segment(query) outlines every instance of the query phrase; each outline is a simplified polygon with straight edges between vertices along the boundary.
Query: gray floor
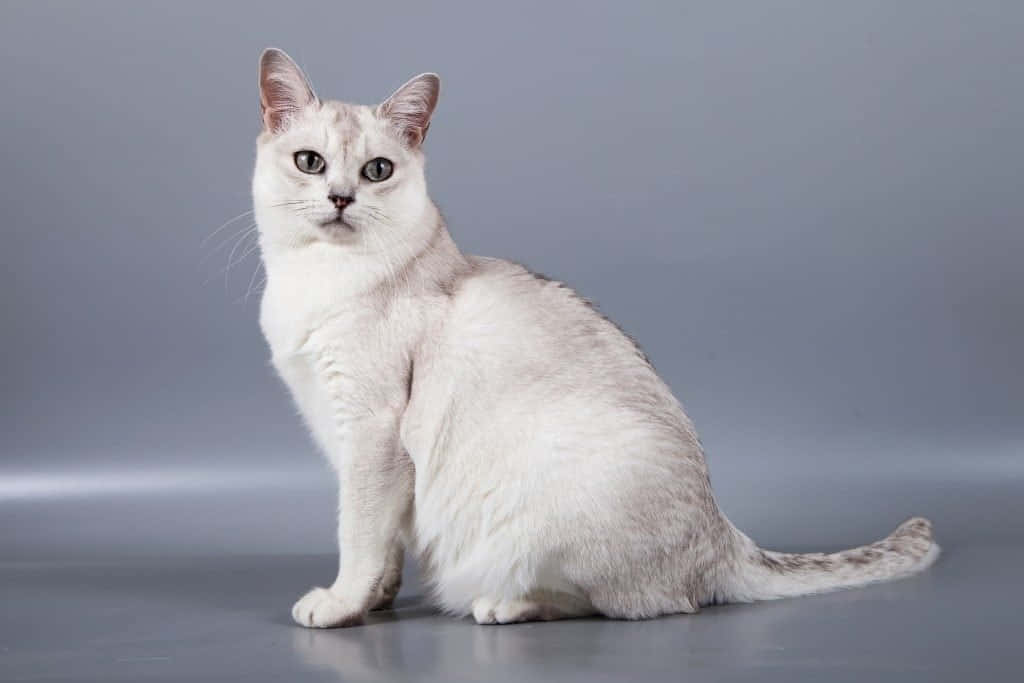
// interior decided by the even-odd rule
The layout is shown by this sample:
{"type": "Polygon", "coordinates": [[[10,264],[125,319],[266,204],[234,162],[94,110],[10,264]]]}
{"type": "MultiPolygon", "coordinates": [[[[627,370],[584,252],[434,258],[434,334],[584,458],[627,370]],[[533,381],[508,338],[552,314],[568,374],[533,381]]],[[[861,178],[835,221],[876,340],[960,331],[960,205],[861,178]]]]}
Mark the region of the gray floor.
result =
{"type": "Polygon", "coordinates": [[[59,497],[34,495],[28,479],[9,478],[0,510],[5,557],[0,566],[0,680],[204,680],[288,681],[305,680],[587,680],[690,681],[711,680],[906,681],[1017,680],[1024,667],[1021,568],[1024,564],[1024,496],[1012,459],[973,459],[969,469],[946,468],[941,477],[924,472],[851,472],[776,481],[753,465],[722,467],[718,494],[734,519],[765,545],[801,550],[824,549],[871,540],[914,511],[933,517],[945,552],[933,569],[916,578],[854,591],[771,603],[706,608],[701,614],[630,623],[596,619],[487,628],[435,614],[423,601],[412,569],[396,610],[375,613],[365,627],[310,632],[290,624],[289,605],[303,589],[331,577],[334,556],[301,552],[330,534],[330,483],[320,476],[269,477],[275,484],[219,480],[211,473],[204,489],[186,481],[159,484],[159,476],[121,481],[119,491],[93,487],[85,473],[59,497]]]}

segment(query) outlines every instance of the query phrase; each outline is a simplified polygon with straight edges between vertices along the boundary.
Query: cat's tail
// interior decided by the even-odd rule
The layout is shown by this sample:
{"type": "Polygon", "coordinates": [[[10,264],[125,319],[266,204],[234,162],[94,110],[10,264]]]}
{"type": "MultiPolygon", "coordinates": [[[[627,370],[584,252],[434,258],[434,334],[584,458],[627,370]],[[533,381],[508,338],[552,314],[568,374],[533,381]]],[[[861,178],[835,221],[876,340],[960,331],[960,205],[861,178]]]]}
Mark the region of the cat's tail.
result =
{"type": "Polygon", "coordinates": [[[905,577],[921,571],[931,565],[939,555],[940,547],[933,541],[931,524],[927,519],[916,517],[904,522],[883,540],[853,549],[832,553],[784,553],[760,549],[747,537],[738,531],[737,555],[732,570],[727,572],[724,583],[716,597],[717,602],[747,602],[813,594],[854,587],[905,577]]]}

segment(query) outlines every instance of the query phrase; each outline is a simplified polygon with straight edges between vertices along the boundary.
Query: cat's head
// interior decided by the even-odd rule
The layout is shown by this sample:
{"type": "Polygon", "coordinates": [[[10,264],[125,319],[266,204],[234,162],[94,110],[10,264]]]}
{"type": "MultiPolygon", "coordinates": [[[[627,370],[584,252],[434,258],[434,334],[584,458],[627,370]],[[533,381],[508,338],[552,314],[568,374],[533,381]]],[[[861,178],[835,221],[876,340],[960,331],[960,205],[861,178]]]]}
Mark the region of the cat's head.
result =
{"type": "Polygon", "coordinates": [[[387,249],[417,241],[417,233],[434,227],[422,225],[433,209],[426,190],[422,146],[439,93],[439,77],[429,73],[414,77],[378,106],[367,106],[320,100],[295,62],[281,50],[267,49],[260,59],[260,99],[263,127],[259,136],[253,187],[255,213],[265,247],[285,249],[321,242],[368,250],[387,249]]]}

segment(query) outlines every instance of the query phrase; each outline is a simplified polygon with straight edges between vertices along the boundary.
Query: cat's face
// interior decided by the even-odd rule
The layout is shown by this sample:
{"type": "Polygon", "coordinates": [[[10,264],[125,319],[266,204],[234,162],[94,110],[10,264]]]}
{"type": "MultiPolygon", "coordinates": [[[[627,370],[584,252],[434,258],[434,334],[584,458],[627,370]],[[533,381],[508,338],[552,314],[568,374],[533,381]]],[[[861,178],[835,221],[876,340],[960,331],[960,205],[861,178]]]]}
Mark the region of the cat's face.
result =
{"type": "Polygon", "coordinates": [[[440,80],[431,73],[413,78],[382,104],[373,107],[319,100],[295,63],[280,50],[267,50],[261,59],[260,84],[263,130],[259,137],[253,188],[256,216],[265,245],[271,248],[299,247],[321,241],[372,251],[392,249],[415,240],[420,220],[430,205],[426,189],[421,147],[438,94],[440,80]]]}

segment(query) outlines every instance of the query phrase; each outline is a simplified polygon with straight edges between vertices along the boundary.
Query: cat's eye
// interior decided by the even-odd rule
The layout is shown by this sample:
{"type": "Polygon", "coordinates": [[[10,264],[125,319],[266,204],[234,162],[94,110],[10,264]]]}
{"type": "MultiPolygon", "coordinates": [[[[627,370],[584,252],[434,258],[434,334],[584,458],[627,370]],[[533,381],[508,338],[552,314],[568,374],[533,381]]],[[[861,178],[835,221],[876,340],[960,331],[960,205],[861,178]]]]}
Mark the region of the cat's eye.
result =
{"type": "Polygon", "coordinates": [[[294,153],[294,161],[297,168],[301,171],[308,174],[320,174],[325,170],[326,163],[322,156],[310,150],[304,150],[294,153]]]}
{"type": "Polygon", "coordinates": [[[385,180],[391,176],[393,172],[393,165],[391,161],[382,157],[378,157],[371,160],[365,164],[362,171],[362,175],[367,179],[373,182],[379,182],[385,180]]]}

